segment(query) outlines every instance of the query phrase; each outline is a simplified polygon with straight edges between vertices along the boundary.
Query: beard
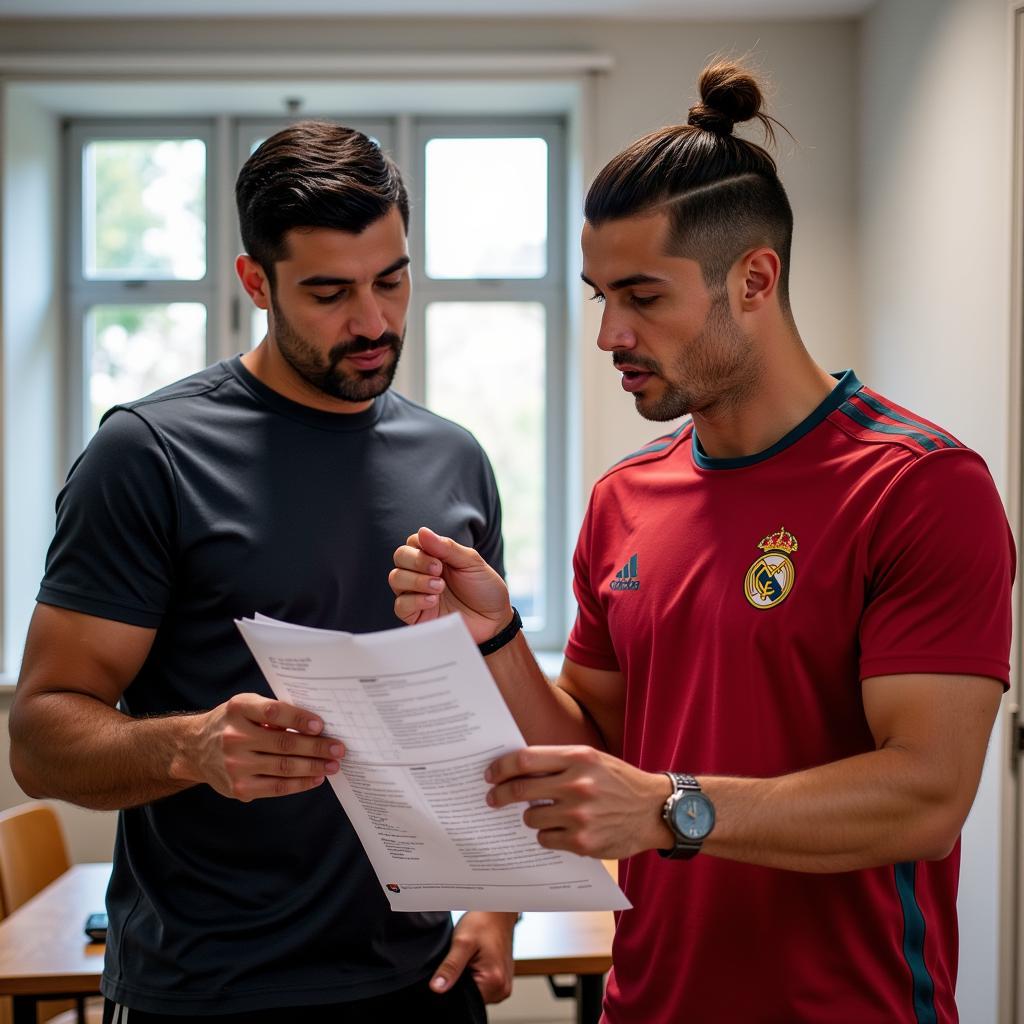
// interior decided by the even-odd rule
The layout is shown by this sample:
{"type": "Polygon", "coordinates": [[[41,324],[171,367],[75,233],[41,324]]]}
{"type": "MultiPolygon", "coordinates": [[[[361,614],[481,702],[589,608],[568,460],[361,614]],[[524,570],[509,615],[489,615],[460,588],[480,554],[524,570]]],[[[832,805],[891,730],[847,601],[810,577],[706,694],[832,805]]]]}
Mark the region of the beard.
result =
{"type": "Polygon", "coordinates": [[[749,337],[742,332],[732,316],[727,295],[721,294],[713,300],[700,332],[684,349],[675,361],[669,377],[655,360],[623,353],[613,353],[613,364],[625,363],[658,375],[663,383],[662,394],[656,398],[646,399],[641,391],[635,395],[636,410],[646,419],[661,422],[740,400],[753,389],[759,374],[755,349],[749,337]]]}
{"type": "Polygon", "coordinates": [[[299,376],[313,388],[331,397],[349,402],[363,402],[377,397],[389,388],[395,374],[404,341],[404,330],[402,336],[387,330],[375,339],[359,336],[333,346],[324,357],[317,348],[298,333],[283,314],[273,296],[271,302],[274,316],[273,337],[282,356],[299,376]],[[347,356],[359,354],[383,346],[390,347],[394,356],[379,368],[368,370],[345,370],[341,364],[347,356]]]}

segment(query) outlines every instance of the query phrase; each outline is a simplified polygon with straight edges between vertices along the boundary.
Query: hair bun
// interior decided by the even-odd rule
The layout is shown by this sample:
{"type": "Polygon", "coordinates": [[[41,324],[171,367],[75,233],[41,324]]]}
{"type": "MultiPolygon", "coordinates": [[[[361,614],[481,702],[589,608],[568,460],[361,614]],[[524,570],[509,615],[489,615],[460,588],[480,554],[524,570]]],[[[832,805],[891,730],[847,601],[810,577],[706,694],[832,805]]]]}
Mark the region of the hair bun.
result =
{"type": "Polygon", "coordinates": [[[720,111],[701,103],[689,108],[687,123],[693,127],[712,132],[717,135],[728,135],[732,133],[735,121],[720,111]]]}
{"type": "Polygon", "coordinates": [[[690,108],[687,124],[720,135],[730,135],[735,124],[753,119],[761,113],[763,97],[760,87],[750,72],[738,64],[728,61],[718,61],[705,68],[701,74],[698,82],[701,102],[690,108]]]}

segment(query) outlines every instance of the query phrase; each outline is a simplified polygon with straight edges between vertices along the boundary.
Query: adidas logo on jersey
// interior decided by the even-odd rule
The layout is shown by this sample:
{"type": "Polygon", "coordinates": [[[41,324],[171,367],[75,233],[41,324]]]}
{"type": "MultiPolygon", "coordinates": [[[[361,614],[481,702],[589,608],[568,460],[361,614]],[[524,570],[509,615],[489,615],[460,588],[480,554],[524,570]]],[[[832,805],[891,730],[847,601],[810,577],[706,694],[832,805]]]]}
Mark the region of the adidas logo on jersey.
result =
{"type": "Polygon", "coordinates": [[[641,587],[638,577],[638,555],[634,553],[626,564],[616,574],[610,582],[610,588],[617,591],[622,590],[637,590],[641,587]]]}

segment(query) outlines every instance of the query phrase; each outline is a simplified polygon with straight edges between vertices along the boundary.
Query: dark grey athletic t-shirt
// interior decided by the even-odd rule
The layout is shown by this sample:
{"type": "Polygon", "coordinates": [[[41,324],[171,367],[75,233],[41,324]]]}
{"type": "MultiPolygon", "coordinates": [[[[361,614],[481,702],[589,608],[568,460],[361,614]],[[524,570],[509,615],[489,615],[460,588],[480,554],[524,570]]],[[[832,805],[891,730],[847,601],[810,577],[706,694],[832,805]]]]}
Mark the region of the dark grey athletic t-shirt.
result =
{"type": "MultiPolygon", "coordinates": [[[[157,630],[151,653],[120,703],[129,716],[210,709],[240,692],[271,693],[232,621],[258,612],[304,625],[360,632],[399,627],[387,578],[394,549],[422,524],[477,548],[499,572],[503,571],[499,502],[490,463],[470,433],[389,391],[358,415],[330,414],[296,404],[265,387],[234,358],[112,412],[74,466],[57,502],[57,527],[38,601],[157,630]]],[[[140,1010],[195,1015],[357,999],[406,986],[427,975],[446,950],[450,932],[449,915],[392,913],[335,793],[326,784],[309,793],[242,804],[203,785],[120,814],[108,904],[110,927],[102,989],[109,998],[140,1010]]]]}

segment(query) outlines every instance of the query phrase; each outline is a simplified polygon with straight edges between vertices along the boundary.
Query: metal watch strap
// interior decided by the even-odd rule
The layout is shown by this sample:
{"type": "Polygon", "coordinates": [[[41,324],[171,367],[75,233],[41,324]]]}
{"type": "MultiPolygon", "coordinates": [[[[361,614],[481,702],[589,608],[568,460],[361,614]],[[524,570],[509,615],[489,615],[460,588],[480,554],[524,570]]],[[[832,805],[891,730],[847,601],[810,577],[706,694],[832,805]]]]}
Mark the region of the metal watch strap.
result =
{"type": "Polygon", "coordinates": [[[696,777],[685,773],[680,773],[669,771],[663,772],[668,776],[673,783],[673,794],[685,790],[701,792],[701,787],[696,777]]]}
{"type": "Polygon", "coordinates": [[[702,792],[700,784],[694,776],[688,774],[669,771],[665,771],[673,786],[672,792],[666,800],[662,809],[662,819],[672,832],[675,842],[672,848],[658,851],[661,857],[668,859],[688,859],[694,857],[701,849],[701,843],[688,842],[680,839],[672,825],[670,817],[671,810],[675,802],[683,792],[702,792]]]}

